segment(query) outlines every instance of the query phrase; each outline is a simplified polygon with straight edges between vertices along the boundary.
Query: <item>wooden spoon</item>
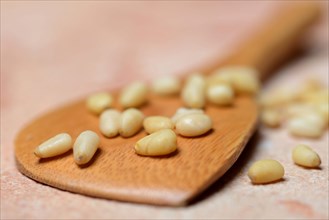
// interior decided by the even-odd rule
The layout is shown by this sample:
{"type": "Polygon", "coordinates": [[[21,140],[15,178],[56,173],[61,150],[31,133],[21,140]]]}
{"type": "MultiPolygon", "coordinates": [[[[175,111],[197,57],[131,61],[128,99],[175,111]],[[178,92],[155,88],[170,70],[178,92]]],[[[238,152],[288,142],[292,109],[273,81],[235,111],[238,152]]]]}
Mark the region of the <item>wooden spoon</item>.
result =
{"type": "MultiPolygon", "coordinates": [[[[233,107],[223,108],[207,105],[206,112],[214,120],[214,129],[209,134],[195,138],[188,138],[178,137],[178,151],[173,155],[162,157],[145,157],[135,154],[133,147],[136,141],[146,135],[143,131],[131,138],[117,137],[113,139],[104,138],[100,133],[98,127],[98,118],[87,111],[83,100],[59,108],[37,119],[21,130],[16,139],[15,150],[17,165],[20,172],[35,180],[54,187],[73,192],[91,196],[133,202],[178,206],[186,204],[226,172],[236,161],[255,129],[257,124],[258,108],[254,98],[246,96],[238,96],[233,107]],[[83,131],[88,129],[97,132],[101,138],[100,148],[90,163],[82,167],[75,164],[71,151],[63,155],[47,159],[39,159],[33,153],[35,147],[45,140],[61,132],[68,132],[74,139],[83,131]]],[[[298,6],[281,13],[250,41],[245,44],[238,53],[227,60],[223,64],[234,64],[254,67],[260,71],[262,78],[289,55],[296,44],[296,39],[315,18],[318,13],[317,8],[312,6],[298,6]]],[[[172,116],[182,103],[178,97],[162,98],[150,94],[148,104],[140,109],[147,115],[159,115],[172,116]]],[[[210,72],[214,68],[207,68],[205,72],[210,72]]],[[[221,65],[217,63],[216,68],[221,65]]],[[[116,108],[120,107],[116,104],[116,108]]]]}

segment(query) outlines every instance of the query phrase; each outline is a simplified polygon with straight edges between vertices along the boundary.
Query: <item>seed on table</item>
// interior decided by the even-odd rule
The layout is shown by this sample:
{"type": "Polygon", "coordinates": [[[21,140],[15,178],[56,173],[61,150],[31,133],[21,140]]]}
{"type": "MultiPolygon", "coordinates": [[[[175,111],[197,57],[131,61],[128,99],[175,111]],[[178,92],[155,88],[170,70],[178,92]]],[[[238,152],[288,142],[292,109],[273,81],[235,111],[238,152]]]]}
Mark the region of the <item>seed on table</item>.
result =
{"type": "Polygon", "coordinates": [[[206,100],[205,94],[206,90],[206,84],[204,76],[200,74],[196,73],[196,74],[191,75],[186,81],[181,93],[181,97],[184,104],[186,106],[190,108],[202,108],[205,106],[206,100]]]}
{"type": "Polygon", "coordinates": [[[324,121],[325,121],[325,122],[328,127],[329,121],[329,102],[325,102],[317,104],[315,108],[316,108],[317,112],[322,116],[324,121]]]}
{"type": "Polygon", "coordinates": [[[88,110],[93,113],[97,115],[99,114],[106,109],[111,107],[113,103],[113,98],[111,94],[104,92],[98,92],[100,93],[95,93],[91,95],[87,98],[86,105],[88,110]]]}
{"type": "Polygon", "coordinates": [[[74,144],[73,150],[74,158],[75,162],[79,165],[85,164],[89,162],[92,158],[97,150],[99,146],[100,140],[98,136],[95,132],[89,130],[85,130],[87,131],[82,132],[77,138],[74,144]]]}
{"type": "Polygon", "coordinates": [[[70,135],[66,133],[61,133],[47,140],[37,147],[34,152],[35,155],[40,158],[46,158],[56,156],[64,153],[68,151],[72,148],[72,139],[70,135]]]}
{"type": "Polygon", "coordinates": [[[322,116],[316,113],[311,114],[311,113],[304,115],[295,117],[288,121],[288,129],[291,134],[296,136],[313,138],[317,138],[321,136],[323,134],[326,123],[322,116]]]}
{"type": "Polygon", "coordinates": [[[119,132],[120,120],[121,114],[119,111],[111,109],[107,110],[105,110],[100,116],[99,127],[102,134],[107,137],[112,138],[110,137],[115,137],[119,132]]]}
{"type": "Polygon", "coordinates": [[[146,103],[147,99],[147,95],[148,89],[145,83],[141,82],[135,82],[125,87],[122,91],[120,95],[119,101],[121,105],[125,108],[130,108],[134,107],[135,108],[139,107],[145,103],[146,103]]]}
{"type": "Polygon", "coordinates": [[[168,77],[164,77],[154,80],[152,84],[152,88],[153,92],[159,95],[165,96],[174,95],[178,94],[180,90],[180,82],[178,78],[171,76],[166,76],[168,77]]]}
{"type": "Polygon", "coordinates": [[[224,84],[220,84],[218,85],[214,85],[207,88],[206,96],[207,96],[208,101],[209,101],[214,104],[222,106],[230,105],[233,103],[234,99],[234,92],[231,86],[229,85],[224,84]]]}
{"type": "Polygon", "coordinates": [[[266,109],[262,111],[261,115],[260,119],[261,118],[262,123],[269,127],[278,127],[280,125],[281,121],[281,116],[279,112],[279,111],[271,109],[266,109]]]}
{"type": "Polygon", "coordinates": [[[174,127],[174,125],[170,118],[162,116],[151,116],[146,118],[145,118],[143,122],[143,126],[146,132],[150,134],[160,130],[163,129],[173,129],[174,127]]]}
{"type": "Polygon", "coordinates": [[[292,156],[293,161],[298,165],[311,168],[315,168],[320,166],[321,162],[321,160],[318,154],[312,149],[308,146],[300,144],[301,145],[298,145],[293,149],[292,156]]]}
{"type": "Polygon", "coordinates": [[[284,169],[282,165],[277,161],[275,160],[268,159],[264,160],[260,160],[252,164],[253,165],[249,168],[248,175],[252,183],[259,184],[263,184],[273,182],[281,179],[284,175],[284,169]]]}
{"type": "Polygon", "coordinates": [[[300,94],[299,99],[299,101],[303,101],[304,102],[317,104],[318,103],[328,102],[329,98],[329,89],[327,88],[323,88],[323,89],[316,91],[314,91],[306,93],[300,94]]]}
{"type": "Polygon", "coordinates": [[[122,137],[130,137],[137,133],[142,127],[143,126],[144,114],[140,111],[138,109],[132,108],[130,108],[121,113],[120,121],[119,132],[122,137]]]}
{"type": "Polygon", "coordinates": [[[171,119],[174,124],[176,124],[177,121],[182,117],[189,114],[204,114],[204,110],[200,109],[192,108],[186,108],[182,107],[178,109],[177,110],[174,115],[171,119]]]}
{"type": "Polygon", "coordinates": [[[287,104],[291,103],[297,100],[298,98],[298,94],[295,89],[291,88],[282,87],[278,87],[278,88],[272,91],[265,93],[261,95],[258,101],[261,106],[264,107],[272,107],[283,106],[287,104]]]}
{"type": "Polygon", "coordinates": [[[175,132],[170,129],[162,129],[147,136],[141,139],[136,143],[135,148],[135,152],[138,154],[146,156],[158,156],[165,155],[169,154],[173,152],[177,149],[177,138],[175,132]]]}
{"type": "Polygon", "coordinates": [[[211,130],[212,126],[212,121],[210,117],[208,115],[204,114],[190,114],[184,116],[178,120],[175,126],[178,133],[183,136],[190,137],[200,136],[200,135],[204,134],[210,130],[211,130]]]}

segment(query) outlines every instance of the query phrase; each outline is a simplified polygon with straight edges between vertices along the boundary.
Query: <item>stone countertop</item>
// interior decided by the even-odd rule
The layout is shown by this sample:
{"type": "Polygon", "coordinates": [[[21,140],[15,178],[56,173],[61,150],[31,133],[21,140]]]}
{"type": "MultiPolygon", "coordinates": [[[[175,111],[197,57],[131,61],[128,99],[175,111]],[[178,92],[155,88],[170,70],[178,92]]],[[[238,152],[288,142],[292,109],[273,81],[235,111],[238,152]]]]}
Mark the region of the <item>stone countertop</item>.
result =
{"type": "MultiPolygon", "coordinates": [[[[30,121],[42,114],[62,104],[81,98],[92,92],[117,88],[134,80],[139,79],[151,80],[162,74],[178,75],[215,59],[221,59],[231,52],[244,38],[248,36],[284,3],[280,1],[242,1],[179,2],[163,1],[159,2],[73,1],[69,2],[57,1],[1,1],[1,219],[169,219],[328,219],[328,131],[321,139],[313,140],[292,137],[283,129],[270,129],[260,126],[257,132],[247,146],[236,163],[221,179],[216,182],[195,202],[189,206],[176,208],[127,203],[89,197],[60,190],[36,182],[20,174],[16,168],[14,157],[14,139],[19,130],[30,121]],[[253,161],[264,158],[274,158],[284,165],[286,172],[284,180],[275,184],[252,186],[246,174],[248,169],[253,161]],[[290,158],[292,148],[298,143],[310,144],[320,154],[322,161],[321,169],[304,169],[294,165],[290,158]]],[[[279,70],[269,82],[264,85],[264,90],[286,83],[296,85],[311,76],[328,83],[328,11],[324,11],[323,17],[310,31],[304,41],[310,50],[279,70]]],[[[328,10],[328,2],[322,1],[323,10],[328,10]]],[[[298,5],[299,0],[290,2],[298,5]]]]}

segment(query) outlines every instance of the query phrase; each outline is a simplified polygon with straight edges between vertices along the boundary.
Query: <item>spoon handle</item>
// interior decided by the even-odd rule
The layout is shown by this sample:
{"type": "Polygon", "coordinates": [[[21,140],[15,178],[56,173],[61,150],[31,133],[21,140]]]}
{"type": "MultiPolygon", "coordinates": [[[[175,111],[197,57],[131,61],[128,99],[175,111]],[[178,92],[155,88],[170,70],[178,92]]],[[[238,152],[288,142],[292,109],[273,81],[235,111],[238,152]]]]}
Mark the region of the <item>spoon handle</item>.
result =
{"type": "MultiPolygon", "coordinates": [[[[260,73],[260,78],[264,79],[269,72],[272,70],[283,62],[292,55],[293,55],[297,48],[299,42],[298,40],[307,27],[315,21],[318,16],[320,11],[318,5],[312,4],[298,4],[300,5],[291,6],[277,13],[277,15],[273,17],[271,21],[265,22],[263,27],[254,35],[236,50],[237,52],[224,61],[221,65],[236,65],[249,66],[257,69],[260,73]]],[[[205,73],[211,73],[214,69],[218,68],[218,64],[206,69],[205,73]]]]}

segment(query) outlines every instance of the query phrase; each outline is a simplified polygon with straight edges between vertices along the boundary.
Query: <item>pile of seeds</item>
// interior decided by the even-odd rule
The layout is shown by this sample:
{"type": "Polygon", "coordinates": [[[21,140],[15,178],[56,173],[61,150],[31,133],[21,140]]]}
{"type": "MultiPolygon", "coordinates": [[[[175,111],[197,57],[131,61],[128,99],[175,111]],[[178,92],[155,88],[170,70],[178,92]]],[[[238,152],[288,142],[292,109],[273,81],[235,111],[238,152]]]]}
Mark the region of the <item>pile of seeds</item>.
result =
{"type": "Polygon", "coordinates": [[[313,80],[309,80],[299,89],[293,91],[282,88],[277,88],[274,90],[267,93],[260,97],[260,104],[262,108],[262,112],[261,119],[264,124],[269,127],[276,128],[282,126],[286,127],[291,135],[308,138],[317,138],[321,137],[328,127],[329,123],[329,90],[322,85],[317,81],[313,80]]]}
{"type": "MultiPolygon", "coordinates": [[[[140,155],[147,156],[158,156],[172,154],[177,148],[177,134],[183,137],[194,137],[207,134],[213,127],[212,119],[203,110],[208,103],[219,107],[232,105],[236,95],[257,95],[260,88],[260,84],[257,71],[251,68],[234,66],[219,69],[207,77],[199,73],[192,74],[185,81],[183,87],[177,78],[171,77],[166,77],[155,80],[149,88],[144,82],[135,82],[124,88],[119,95],[118,101],[124,111],[120,112],[113,108],[114,97],[110,93],[104,92],[96,93],[89,96],[86,101],[86,107],[93,114],[99,116],[99,130],[107,138],[113,138],[119,135],[125,138],[132,137],[143,128],[149,134],[136,142],[135,147],[135,152],[140,155]],[[147,103],[149,90],[159,96],[180,96],[183,104],[171,118],[159,115],[146,116],[138,108],[147,103]]],[[[319,137],[328,125],[328,90],[325,91],[316,84],[310,84],[296,96],[274,92],[261,97],[260,102],[262,109],[261,120],[270,127],[278,127],[287,119],[289,131],[293,134],[308,137],[319,137]]],[[[253,164],[249,170],[248,175],[253,183],[266,183],[276,181],[282,178],[284,174],[284,168],[280,163],[274,160],[262,160],[253,164]]],[[[88,163],[96,152],[100,141],[98,135],[92,131],[84,131],[78,137],[73,146],[74,161],[79,165],[88,163]]],[[[35,156],[42,158],[51,157],[65,153],[72,148],[72,139],[69,134],[63,133],[50,138],[35,149],[35,156]]],[[[310,148],[304,145],[300,145],[295,148],[292,156],[295,163],[301,166],[310,167],[318,167],[321,162],[320,157],[310,148]]]]}

